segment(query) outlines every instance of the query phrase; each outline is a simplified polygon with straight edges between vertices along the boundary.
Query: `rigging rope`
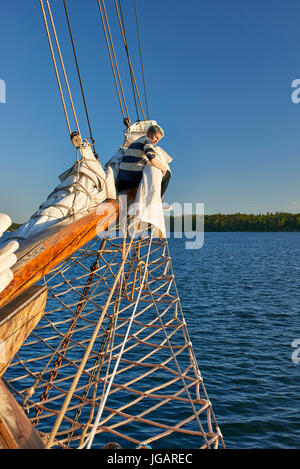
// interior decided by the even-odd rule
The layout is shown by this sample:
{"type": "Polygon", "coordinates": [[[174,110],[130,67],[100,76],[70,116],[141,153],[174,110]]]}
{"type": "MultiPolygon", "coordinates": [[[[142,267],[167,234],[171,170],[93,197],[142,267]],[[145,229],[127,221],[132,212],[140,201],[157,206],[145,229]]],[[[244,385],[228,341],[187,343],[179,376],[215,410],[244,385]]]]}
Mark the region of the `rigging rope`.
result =
{"type": "Polygon", "coordinates": [[[43,0],[40,0],[40,3],[42,11],[43,18],[46,30],[49,45],[53,63],[57,80],[58,85],[61,99],[65,116],[70,136],[71,134],[71,129],[68,115],[65,102],[63,93],[60,79],[56,61],[54,53],[50,34],[47,20],[43,3],[43,0]]]}
{"type": "MultiPolygon", "coordinates": [[[[221,432],[219,427],[212,407],[211,406],[210,412],[212,416],[215,425],[221,442],[224,448],[226,448],[226,446],[221,432]]],[[[190,336],[186,325],[186,323],[183,312],[181,302],[179,302],[179,308],[182,319],[183,322],[185,326],[184,330],[185,332],[186,339],[190,344],[191,342],[190,336]]],[[[200,376],[201,378],[201,375],[197,365],[196,366],[197,362],[194,352],[193,348],[190,348],[190,355],[195,367],[197,369],[195,374],[200,376]]],[[[169,265],[173,278],[175,278],[175,274],[173,268],[172,262],[171,260],[171,256],[168,243],[167,244],[167,250],[169,261],[169,265]]],[[[203,391],[207,400],[208,401],[209,401],[209,397],[205,387],[203,384],[203,391]]],[[[177,287],[176,282],[174,282],[174,287],[176,295],[179,297],[179,293],[177,287]]]]}
{"type": "Polygon", "coordinates": [[[90,449],[94,439],[106,402],[114,379],[126,344],[128,337],[136,311],[139,301],[144,285],[147,273],[147,270],[151,248],[153,234],[152,233],[150,240],[145,264],[144,273],[138,294],[129,322],[122,346],[117,359],[105,394],[101,401],[94,424],[88,437],[84,443],[78,449],[83,449],[86,445],[88,450],[90,449]]]}
{"type": "Polygon", "coordinates": [[[68,11],[66,3],[66,0],[63,0],[66,17],[72,46],[78,76],[81,90],[82,97],[86,114],[89,129],[90,133],[90,138],[92,143],[94,155],[98,158],[98,156],[95,149],[95,141],[93,137],[90,120],[87,107],[84,90],[83,91],[83,87],[79,66],[76,51],[72,32],[69,17],[68,11]]]}
{"type": "Polygon", "coordinates": [[[105,22],[100,2],[101,1],[97,0],[105,38],[110,61],[114,79],[117,93],[123,119],[124,125],[129,128],[130,123],[130,119],[127,106],[120,74],[114,46],[113,42],[109,23],[106,10],[104,1],[102,0],[102,4],[105,17],[105,22]],[[120,90],[121,90],[122,97],[124,105],[124,108],[121,99],[120,90]],[[113,53],[113,58],[111,57],[113,53]],[[118,80],[116,79],[118,75],[118,80]],[[119,84],[117,83],[119,79],[119,84]],[[121,87],[119,91],[119,86],[121,87]],[[125,113],[124,111],[125,107],[125,113]]]}
{"type": "MultiPolygon", "coordinates": [[[[58,448],[80,447],[90,435],[98,410],[105,397],[116,361],[120,355],[119,363],[96,432],[100,439],[95,437],[92,447],[102,446],[112,435],[126,444],[152,444],[159,439],[168,447],[171,441],[180,446],[180,436],[189,437],[192,446],[203,440],[202,448],[217,447],[220,441],[224,447],[222,435],[213,415],[211,403],[208,398],[186,329],[184,317],[180,318],[181,304],[177,291],[166,239],[153,241],[144,285],[128,337],[125,335],[141,284],[143,273],[140,268],[145,263],[150,241],[149,237],[137,240],[133,243],[95,341],[53,443],[58,448]],[[206,441],[197,423],[198,414],[205,431],[206,441]],[[196,413],[191,408],[191,401],[196,407],[196,413]],[[190,393],[191,399],[187,396],[186,387],[190,393]],[[125,348],[121,350],[125,338],[125,348]],[[205,396],[199,395],[203,389],[205,396]]],[[[6,373],[5,382],[19,401],[26,395],[26,410],[33,423],[40,419],[37,427],[46,445],[53,426],[73,382],[103,310],[127,248],[126,238],[112,238],[108,235],[104,246],[103,239],[96,240],[51,272],[45,279],[49,289],[49,299],[46,313],[40,324],[25,343],[6,373]],[[50,382],[49,375],[45,375],[45,363],[54,352],[58,357],[62,352],[63,360],[57,369],[59,373],[51,383],[51,394],[42,402],[35,391],[46,389],[50,382]],[[60,339],[69,337],[69,327],[76,316],[77,323],[65,351],[60,339]],[[98,268],[93,271],[94,281],[90,284],[92,267],[99,256],[98,268]],[[34,416],[37,407],[44,411],[39,417],[34,416]]],[[[52,364],[48,372],[56,369],[52,364]]]]}
{"type": "Polygon", "coordinates": [[[168,336],[164,325],[158,310],[155,300],[151,291],[148,284],[148,286],[147,286],[150,296],[151,296],[156,313],[167,341],[172,355],[183,385],[194,413],[196,419],[198,424],[204,440],[207,445],[208,449],[211,449],[210,445],[207,439],[205,432],[201,423],[193,402],[190,393],[188,389],[182,373],[176,357],[175,353],[168,336]]]}
{"type": "Polygon", "coordinates": [[[66,72],[65,69],[63,60],[59,43],[54,23],[49,2],[49,0],[46,0],[46,2],[53,31],[57,48],[59,55],[60,60],[66,85],[74,117],[76,125],[77,130],[80,135],[80,131],[78,122],[72,97],[66,72]]]}
{"type": "Polygon", "coordinates": [[[118,18],[121,32],[125,49],[127,57],[130,73],[132,84],[133,92],[135,103],[137,115],[137,119],[139,120],[138,108],[136,100],[135,93],[136,92],[143,117],[144,121],[146,119],[141,101],[140,96],[136,82],[130,57],[129,53],[127,40],[126,35],[125,26],[122,9],[121,2],[120,0],[119,1],[119,6],[118,8],[117,0],[115,0],[115,5],[118,18]]]}
{"type": "MultiPolygon", "coordinates": [[[[90,425],[94,414],[94,410],[96,405],[97,393],[96,393],[99,381],[100,372],[105,361],[105,358],[108,353],[108,350],[111,344],[111,348],[109,356],[109,361],[106,372],[102,393],[102,398],[103,398],[108,377],[112,355],[112,351],[116,332],[116,325],[118,318],[119,309],[121,301],[122,285],[123,279],[122,281],[123,273],[119,282],[120,286],[119,294],[116,298],[113,312],[111,320],[108,328],[109,330],[109,337],[105,336],[107,339],[107,344],[105,352],[101,358],[101,363],[97,372],[95,375],[94,382],[95,380],[93,395],[93,404],[92,404],[89,418],[82,433],[79,444],[79,448],[83,444],[86,433],[90,425]]],[[[95,362],[96,365],[96,359],[95,362]]]]}
{"type": "Polygon", "coordinates": [[[142,54],[141,42],[139,25],[138,22],[138,16],[137,9],[136,0],[134,0],[134,5],[136,22],[138,39],[140,56],[141,66],[142,75],[143,81],[144,91],[145,101],[147,114],[147,118],[149,121],[149,115],[148,102],[146,88],[145,80],[143,63],[142,54]]]}
{"type": "Polygon", "coordinates": [[[98,333],[109,305],[122,273],[125,262],[129,253],[134,239],[135,234],[134,232],[132,237],[127,248],[126,253],[122,261],[118,272],[115,278],[114,282],[100,316],[89,343],[79,367],[63,404],[55,422],[46,447],[47,449],[51,447],[54,441],[56,435],[72,397],[75,390],[78,382],[83,371],[90,354],[95,341],[96,341],[98,333]]]}
{"type": "MultiPolygon", "coordinates": [[[[54,363],[54,366],[50,373],[49,377],[49,381],[44,391],[40,397],[40,401],[47,400],[49,392],[53,386],[53,381],[57,376],[58,370],[62,363],[62,360],[66,354],[67,348],[71,339],[73,331],[77,324],[77,321],[80,315],[83,310],[85,305],[88,300],[87,296],[89,292],[90,288],[94,275],[94,273],[98,267],[99,258],[100,254],[100,250],[103,249],[105,243],[103,241],[98,254],[95,262],[91,267],[91,273],[88,278],[86,284],[85,288],[82,294],[82,299],[77,306],[75,315],[72,321],[69,326],[68,331],[65,333],[64,338],[59,347],[61,350],[59,353],[58,357],[54,363]]],[[[39,417],[42,412],[43,412],[42,408],[36,408],[36,417],[39,417]]],[[[35,427],[39,422],[38,418],[34,423],[35,427]]],[[[41,372],[38,379],[40,380],[42,377],[41,372]]],[[[46,369],[44,369],[43,374],[45,374],[46,369]]],[[[47,367],[50,365],[48,360],[47,367]]],[[[54,352],[57,353],[58,349],[54,352]]],[[[54,357],[52,355],[51,359],[54,357]]]]}
{"type": "MultiPolygon", "coordinates": [[[[47,317],[46,319],[54,328],[58,338],[63,337],[58,347],[54,348],[51,344],[52,337],[46,338],[42,337],[41,343],[50,343],[49,348],[53,352],[42,373],[33,372],[22,362],[23,367],[31,378],[35,378],[35,388],[41,380],[46,390],[54,389],[61,393],[65,398],[62,406],[58,411],[51,409],[51,405],[47,407],[40,402],[35,404],[36,408],[40,408],[43,412],[38,412],[36,418],[36,424],[39,423],[39,415],[44,412],[43,418],[57,417],[46,448],[52,446],[56,437],[66,434],[67,446],[73,441],[73,436],[79,428],[83,429],[80,439],[79,447],[91,447],[96,433],[110,430],[114,435],[124,436],[114,429],[123,424],[123,422],[112,423],[110,427],[105,427],[107,421],[114,416],[123,416],[129,423],[136,420],[143,424],[147,423],[166,431],[160,435],[155,434],[152,438],[153,441],[174,431],[185,433],[181,427],[194,418],[198,421],[201,433],[204,439],[206,447],[210,447],[212,442],[217,443],[222,437],[215,421],[217,432],[214,433],[208,421],[209,432],[205,433],[200,422],[198,414],[207,408],[207,420],[212,415],[215,420],[205,389],[206,401],[204,405],[197,390],[202,379],[195,360],[186,329],[184,317],[181,323],[172,325],[172,321],[177,319],[177,303],[181,307],[174,278],[174,274],[167,276],[167,263],[162,278],[162,287],[170,281],[167,292],[159,292],[160,287],[150,289],[149,285],[161,278],[155,278],[155,269],[169,258],[172,270],[170,255],[167,259],[164,251],[160,259],[149,262],[152,240],[152,235],[147,247],[146,261],[141,260],[139,252],[141,244],[138,244],[138,253],[136,258],[130,256],[131,245],[134,238],[134,233],[128,247],[124,241],[121,265],[115,277],[111,268],[115,265],[111,259],[107,265],[114,281],[111,289],[105,278],[104,282],[109,293],[103,307],[94,299],[103,294],[95,292],[104,275],[98,279],[99,260],[104,244],[96,251],[97,257],[96,261],[91,267],[81,295],[74,281],[74,288],[68,280],[64,278],[64,271],[60,273],[69,290],[80,296],[75,312],[72,311],[73,303],[68,306],[60,298],[63,292],[59,291],[55,298],[73,314],[66,333],[65,328],[60,331],[57,325],[64,322],[59,316],[59,322],[53,325],[47,317]],[[90,321],[90,327],[95,326],[90,340],[81,340],[80,347],[85,349],[84,357],[73,361],[65,354],[72,349],[72,336],[79,320],[89,300],[101,312],[95,321],[90,321]],[[187,402],[193,407],[194,417],[189,417],[173,427],[157,423],[155,417],[152,421],[143,418],[149,413],[160,408],[165,402],[173,401],[180,402],[187,402]],[[166,369],[176,377],[161,385],[154,387],[147,391],[142,386],[141,390],[131,389],[131,385],[154,371],[166,369]],[[156,350],[170,350],[172,357],[162,358],[159,363],[144,361],[149,357],[155,352],[148,353],[141,358],[135,358],[130,360],[130,356],[124,356],[129,349],[134,348],[137,344],[146,345],[156,350]],[[120,389],[136,393],[138,398],[114,410],[110,408],[110,404],[106,404],[108,396],[120,389]],[[136,415],[136,413],[129,414],[125,411],[129,406],[138,402],[145,397],[153,399],[160,399],[159,403],[136,415]],[[58,369],[62,371],[65,365],[62,360],[66,363],[74,365],[76,373],[68,375],[72,380],[72,385],[65,390],[61,385],[66,377],[57,378],[58,369]],[[132,316],[127,318],[120,317],[121,326],[117,324],[120,303],[122,295],[127,298],[133,308],[132,316]],[[166,388],[169,384],[181,380],[185,390],[180,390],[173,394],[156,395],[157,390],[166,388]],[[146,325],[141,322],[140,314],[148,309],[153,304],[156,311],[157,318],[146,325]],[[191,364],[182,372],[176,356],[187,347],[191,364]],[[135,366],[144,366],[150,370],[131,380],[127,376],[127,364],[129,364],[128,368],[135,366]],[[83,407],[88,401],[92,401],[90,415],[85,427],[78,421],[83,407]],[[182,330],[186,342],[184,346],[178,345],[172,346],[170,339],[177,330],[182,330]],[[125,349],[132,324],[140,325],[141,329],[133,334],[130,340],[134,338],[136,344],[125,349]],[[53,358],[57,353],[58,357],[51,371],[48,382],[44,378],[44,374],[53,358]],[[171,310],[171,305],[176,305],[172,320],[163,323],[162,318],[167,311],[171,310]],[[125,371],[126,379],[125,384],[113,383],[115,376],[125,371]],[[165,296],[170,296],[171,303],[160,313],[158,308],[160,300],[163,304],[166,300],[165,296]],[[166,338],[157,345],[152,337],[161,330],[166,338]],[[119,295],[115,297],[115,305],[112,315],[107,314],[114,294],[119,288],[119,295]],[[111,350],[106,370],[106,376],[100,378],[100,373],[105,364],[108,350],[111,350]],[[98,385],[103,382],[103,386],[101,399],[98,405],[96,392],[98,385]],[[83,386],[78,386],[80,377],[85,373],[90,378],[83,386]],[[58,431],[64,418],[72,424],[71,428],[65,428],[58,431]],[[101,337],[100,328],[103,332],[103,340],[100,347],[93,351],[97,339],[101,337]],[[170,287],[173,282],[176,290],[176,298],[172,298],[169,294],[170,287]],[[189,391],[189,386],[195,385],[197,398],[193,399],[189,391]],[[125,337],[121,344],[114,346],[114,336],[125,337]],[[106,313],[110,322],[106,331],[102,324],[106,313]],[[133,275],[131,296],[128,293],[130,271],[133,275]],[[124,336],[117,332],[117,328],[125,327],[128,320],[128,326],[124,336]],[[150,304],[137,313],[139,301],[150,304]],[[186,375],[189,369],[193,370],[196,377],[193,381],[186,375]],[[172,358],[178,371],[166,367],[172,358]],[[92,367],[85,370],[89,358],[93,358],[95,354],[92,367]],[[94,394],[93,399],[88,399],[89,392],[92,385],[94,385],[94,394]],[[137,336],[148,328],[153,331],[145,338],[143,334],[137,336]],[[71,420],[66,414],[69,409],[72,413],[75,409],[75,417],[71,420]],[[79,400],[79,404],[75,406],[70,405],[74,396],[79,400]],[[99,407],[93,426],[92,423],[96,405],[99,407]],[[102,417],[104,409],[112,413],[107,417],[102,417]],[[194,402],[203,406],[198,412],[194,406],[194,402]],[[114,358],[116,362],[113,371],[110,371],[111,363],[114,358]],[[129,269],[126,275],[123,269],[126,261],[129,269]],[[118,369],[121,361],[126,365],[122,370],[118,369]],[[168,335],[166,328],[173,328],[173,332],[168,335]],[[185,391],[188,398],[178,397],[185,391]],[[132,304],[136,290],[138,294],[136,301],[132,304]],[[120,351],[113,356],[113,351],[121,347],[120,351]],[[140,284],[136,287],[138,271],[140,284]],[[154,323],[158,319],[160,323],[160,328],[154,323]],[[145,269],[142,279],[142,265],[145,269]],[[92,285],[94,275],[97,281],[92,285]],[[148,293],[145,291],[144,286],[145,281],[148,293]],[[102,418],[101,429],[98,424],[102,418]],[[144,297],[140,296],[144,288],[144,297]],[[80,396],[78,391],[84,389],[80,396]],[[207,436],[214,438],[208,441],[207,436]],[[86,439],[86,433],[91,430],[86,439]],[[133,267],[136,260],[136,268],[133,267]],[[89,343],[85,347],[85,342],[89,343]]],[[[70,126],[65,106],[62,90],[43,4],[43,0],[40,0],[49,43],[69,130],[70,126]]],[[[51,12],[49,1],[46,0],[51,22],[57,45],[71,101],[73,103],[69,88],[51,12]]],[[[84,101],[85,101],[78,63],[65,0],[64,0],[65,10],[69,27],[73,50],[84,101]]],[[[130,65],[131,65],[128,50],[121,4],[119,0],[120,10],[119,18],[121,29],[124,33],[125,47],[130,65]]],[[[108,29],[112,46],[113,46],[104,1],[102,1],[108,29]]],[[[57,397],[51,398],[45,394],[45,404],[55,401],[57,397]]],[[[63,440],[57,440],[54,444],[65,445],[63,440]]],[[[200,432],[187,429],[187,433],[194,434],[200,432]]],[[[128,441],[136,442],[133,438],[127,437],[128,441]]],[[[78,327],[80,334],[85,328],[78,327]]],[[[141,47],[140,45],[141,66],[142,62],[141,47]]],[[[32,386],[29,392],[35,392],[32,386]]],[[[132,71],[131,77],[133,82],[134,76],[132,71]]],[[[101,13],[101,6],[98,0],[99,8],[101,13]]],[[[101,14],[103,25],[105,20],[101,14]]],[[[153,242],[154,250],[160,248],[155,248],[155,242],[153,242]]],[[[91,249],[89,255],[94,255],[91,249]]],[[[146,99],[145,79],[144,88],[146,99]]],[[[79,258],[78,264],[82,266],[79,258]]],[[[47,358],[48,354],[42,358],[47,358]]],[[[88,112],[87,117],[89,123],[88,112]]]]}

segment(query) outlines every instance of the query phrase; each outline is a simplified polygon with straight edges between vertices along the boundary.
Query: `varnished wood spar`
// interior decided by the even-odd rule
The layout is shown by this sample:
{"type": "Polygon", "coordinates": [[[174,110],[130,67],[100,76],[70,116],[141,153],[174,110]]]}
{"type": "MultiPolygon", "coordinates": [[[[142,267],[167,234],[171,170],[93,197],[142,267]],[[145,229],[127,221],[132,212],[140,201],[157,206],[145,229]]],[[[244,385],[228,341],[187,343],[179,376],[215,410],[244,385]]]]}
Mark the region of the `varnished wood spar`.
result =
{"type": "Polygon", "coordinates": [[[0,377],[4,374],[9,364],[24,342],[31,332],[35,327],[43,315],[46,304],[47,296],[47,290],[46,286],[32,286],[14,299],[8,304],[0,309],[0,377]]]}
{"type": "Polygon", "coordinates": [[[34,428],[26,415],[4,384],[0,378],[0,449],[44,449],[44,445],[38,433],[34,428]]]}
{"type": "Polygon", "coordinates": [[[14,276],[13,280],[0,295],[0,307],[6,304],[30,286],[34,284],[61,262],[72,255],[77,250],[92,239],[98,234],[108,228],[118,218],[118,203],[114,200],[107,200],[85,216],[77,216],[71,217],[62,222],[56,224],[39,235],[21,243],[19,249],[16,253],[18,261],[13,268],[14,276]]]}

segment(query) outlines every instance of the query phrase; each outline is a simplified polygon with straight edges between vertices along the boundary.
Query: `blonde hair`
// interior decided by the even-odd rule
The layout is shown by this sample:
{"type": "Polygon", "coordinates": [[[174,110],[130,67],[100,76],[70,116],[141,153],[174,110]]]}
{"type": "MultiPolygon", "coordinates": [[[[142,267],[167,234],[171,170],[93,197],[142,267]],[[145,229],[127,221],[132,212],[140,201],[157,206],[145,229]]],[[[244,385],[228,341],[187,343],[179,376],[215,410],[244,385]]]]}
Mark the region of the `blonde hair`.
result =
{"type": "Polygon", "coordinates": [[[161,133],[162,137],[164,137],[164,131],[161,126],[157,125],[151,125],[148,130],[148,132],[151,132],[149,133],[155,134],[157,132],[161,133]]]}

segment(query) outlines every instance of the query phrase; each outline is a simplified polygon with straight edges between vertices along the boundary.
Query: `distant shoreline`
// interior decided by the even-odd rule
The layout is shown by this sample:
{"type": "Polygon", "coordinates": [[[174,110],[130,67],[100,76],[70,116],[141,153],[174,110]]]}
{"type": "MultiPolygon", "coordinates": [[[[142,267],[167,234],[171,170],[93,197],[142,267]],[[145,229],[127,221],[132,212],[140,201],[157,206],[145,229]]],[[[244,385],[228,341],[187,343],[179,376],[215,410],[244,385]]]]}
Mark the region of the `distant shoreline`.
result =
{"type": "MultiPolygon", "coordinates": [[[[240,213],[230,214],[220,214],[204,215],[204,232],[269,232],[300,231],[300,213],[295,213],[281,212],[271,213],[267,212],[266,214],[244,214],[240,213]]],[[[175,217],[170,216],[170,232],[178,231],[180,224],[183,231],[187,231],[186,227],[189,225],[194,232],[201,223],[203,227],[203,217],[192,215],[182,217],[175,217]]]]}
{"type": "MultiPolygon", "coordinates": [[[[266,214],[244,214],[240,213],[228,214],[222,214],[220,213],[208,215],[204,215],[204,231],[207,232],[285,232],[296,232],[300,231],[300,213],[295,213],[281,212],[271,213],[267,212],[266,214]]],[[[189,215],[184,217],[169,217],[170,225],[170,232],[176,232],[181,225],[182,231],[187,231],[188,224],[194,232],[198,226],[203,226],[203,217],[193,215],[189,215]]],[[[14,231],[23,223],[13,223],[8,231],[14,231]]]]}

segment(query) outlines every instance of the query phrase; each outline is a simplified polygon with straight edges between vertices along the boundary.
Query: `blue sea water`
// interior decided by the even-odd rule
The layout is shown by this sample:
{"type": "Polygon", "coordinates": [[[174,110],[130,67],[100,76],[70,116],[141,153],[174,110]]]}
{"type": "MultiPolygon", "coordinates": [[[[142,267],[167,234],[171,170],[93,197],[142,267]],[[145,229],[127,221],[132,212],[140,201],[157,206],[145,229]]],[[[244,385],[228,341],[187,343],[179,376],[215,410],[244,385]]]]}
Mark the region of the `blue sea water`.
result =
{"type": "Polygon", "coordinates": [[[185,239],[170,239],[169,243],[177,285],[194,349],[209,397],[222,432],[227,448],[300,448],[300,365],[292,359],[292,355],[297,358],[297,349],[292,346],[293,341],[300,338],[300,232],[262,233],[228,232],[224,233],[206,233],[203,248],[196,250],[185,250],[185,239]]]}

